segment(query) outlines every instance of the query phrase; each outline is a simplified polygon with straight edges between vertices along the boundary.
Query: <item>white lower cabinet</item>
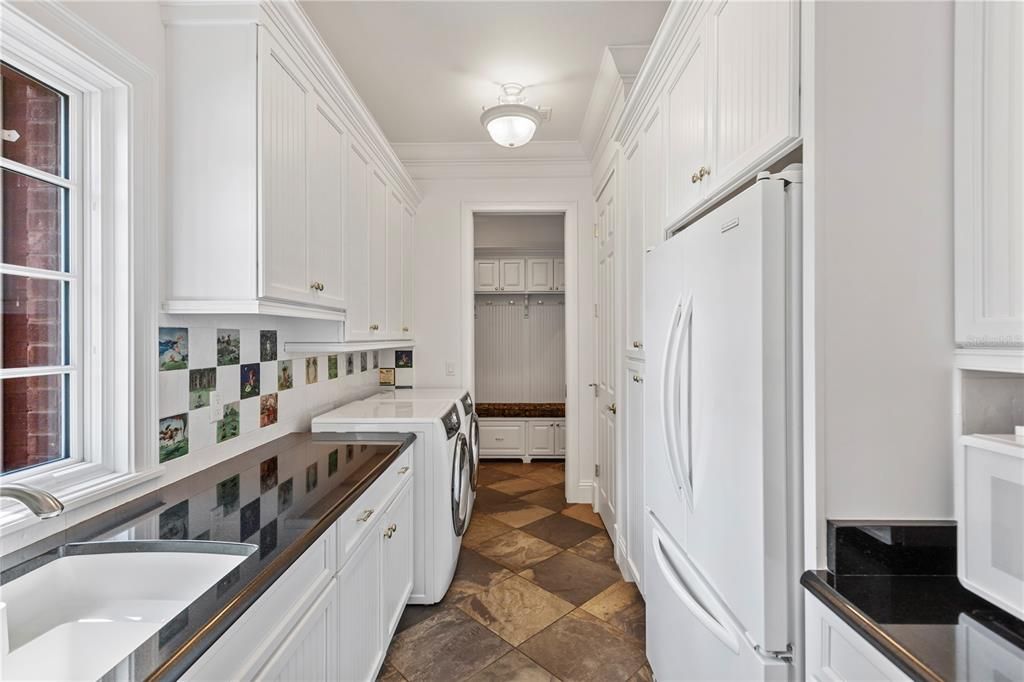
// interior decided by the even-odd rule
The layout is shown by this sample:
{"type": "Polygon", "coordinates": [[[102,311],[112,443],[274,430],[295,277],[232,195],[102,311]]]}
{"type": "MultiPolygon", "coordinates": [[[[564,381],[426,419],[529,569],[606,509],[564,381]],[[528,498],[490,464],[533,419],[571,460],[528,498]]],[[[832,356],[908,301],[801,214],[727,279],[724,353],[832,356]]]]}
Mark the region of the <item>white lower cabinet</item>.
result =
{"type": "Polygon", "coordinates": [[[349,510],[302,555],[182,677],[188,680],[286,680],[290,681],[337,680],[356,682],[375,679],[413,586],[413,491],[410,453],[404,453],[360,497],[349,510]]]}
{"type": "Polygon", "coordinates": [[[501,458],[520,457],[527,461],[532,457],[541,457],[564,456],[566,451],[565,419],[561,418],[486,418],[480,420],[480,453],[482,457],[501,458]]]}
{"type": "Polygon", "coordinates": [[[805,598],[806,633],[806,678],[820,682],[851,681],[863,682],[902,681],[911,679],[814,596],[807,594],[805,598]]]}
{"type": "Polygon", "coordinates": [[[554,422],[532,421],[528,423],[527,435],[528,433],[528,453],[532,455],[553,455],[555,452],[555,438],[556,430],[554,422]]]}

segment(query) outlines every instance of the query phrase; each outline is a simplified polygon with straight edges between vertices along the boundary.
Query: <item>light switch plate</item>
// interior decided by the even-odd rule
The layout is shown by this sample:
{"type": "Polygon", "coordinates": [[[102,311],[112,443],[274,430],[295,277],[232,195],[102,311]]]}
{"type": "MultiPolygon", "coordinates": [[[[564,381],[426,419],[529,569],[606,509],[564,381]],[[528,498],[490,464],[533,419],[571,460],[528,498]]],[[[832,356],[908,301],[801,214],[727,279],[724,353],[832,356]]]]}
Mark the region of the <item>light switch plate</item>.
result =
{"type": "Polygon", "coordinates": [[[455,376],[456,372],[455,363],[450,361],[446,362],[446,376],[455,376]]]}
{"type": "Polygon", "coordinates": [[[209,395],[210,405],[210,422],[213,423],[223,419],[224,409],[223,398],[219,391],[211,391],[209,395]]]}

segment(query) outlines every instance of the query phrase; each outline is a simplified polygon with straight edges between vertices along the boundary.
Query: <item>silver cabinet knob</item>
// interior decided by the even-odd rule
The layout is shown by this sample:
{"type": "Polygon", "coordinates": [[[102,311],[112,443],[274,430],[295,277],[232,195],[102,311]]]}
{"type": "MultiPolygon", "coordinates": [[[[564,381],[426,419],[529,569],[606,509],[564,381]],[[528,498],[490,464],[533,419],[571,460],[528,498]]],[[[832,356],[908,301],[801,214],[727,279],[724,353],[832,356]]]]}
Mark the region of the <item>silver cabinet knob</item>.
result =
{"type": "Polygon", "coordinates": [[[643,382],[643,378],[641,376],[637,375],[632,375],[632,379],[634,383],[641,383],[643,382]]]}
{"type": "Polygon", "coordinates": [[[398,471],[398,475],[403,475],[409,471],[410,467],[408,466],[402,466],[398,471]]]}
{"type": "Polygon", "coordinates": [[[369,520],[374,513],[375,509],[369,509],[362,512],[357,519],[357,523],[363,523],[369,520]]]}
{"type": "Polygon", "coordinates": [[[632,346],[636,349],[639,349],[643,347],[642,341],[636,340],[632,342],[632,346]]]}

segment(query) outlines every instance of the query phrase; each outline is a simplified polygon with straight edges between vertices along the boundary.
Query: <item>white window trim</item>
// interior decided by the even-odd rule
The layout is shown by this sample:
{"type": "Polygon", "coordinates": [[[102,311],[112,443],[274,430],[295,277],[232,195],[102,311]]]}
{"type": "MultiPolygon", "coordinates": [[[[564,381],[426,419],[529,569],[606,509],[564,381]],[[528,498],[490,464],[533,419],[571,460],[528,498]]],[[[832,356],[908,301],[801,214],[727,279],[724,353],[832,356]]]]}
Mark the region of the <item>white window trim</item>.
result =
{"type": "MultiPolygon", "coordinates": [[[[157,75],[59,3],[4,4],[0,31],[0,57],[15,66],[24,65],[28,73],[52,73],[77,102],[69,111],[81,111],[81,159],[70,158],[70,174],[78,173],[83,208],[78,256],[81,260],[80,309],[83,319],[80,361],[74,357],[84,389],[69,422],[72,444],[77,440],[82,456],[3,476],[0,483],[21,482],[51,491],[71,510],[160,475],[156,439],[157,286],[159,267],[156,258],[160,221],[157,187],[159,163],[159,96],[157,75]]],[[[6,533],[39,521],[19,504],[6,499],[0,507],[0,528],[6,533]]]]}

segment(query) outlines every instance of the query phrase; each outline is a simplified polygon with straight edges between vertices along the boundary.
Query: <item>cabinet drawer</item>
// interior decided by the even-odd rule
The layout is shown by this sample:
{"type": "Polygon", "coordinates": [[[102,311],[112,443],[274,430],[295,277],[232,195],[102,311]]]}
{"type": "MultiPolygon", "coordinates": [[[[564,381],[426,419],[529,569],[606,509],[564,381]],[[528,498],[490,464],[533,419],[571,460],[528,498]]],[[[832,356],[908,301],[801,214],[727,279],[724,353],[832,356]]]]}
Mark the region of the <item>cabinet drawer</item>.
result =
{"type": "Polygon", "coordinates": [[[334,532],[328,530],[245,612],[183,676],[186,680],[247,680],[253,678],[332,579],[335,572],[334,532]]]}
{"type": "Polygon", "coordinates": [[[901,670],[814,597],[807,595],[806,600],[806,651],[807,677],[818,682],[829,682],[844,680],[862,682],[911,680],[901,670]]]}
{"type": "Polygon", "coordinates": [[[484,420],[480,420],[480,440],[481,454],[500,455],[500,454],[521,455],[525,453],[525,422],[491,422],[484,420]]]}
{"type": "Polygon", "coordinates": [[[397,492],[404,481],[411,478],[413,474],[411,454],[413,449],[409,448],[396,459],[388,468],[355,502],[341,517],[336,524],[337,534],[337,564],[340,568],[364,536],[384,513],[386,506],[397,492]]]}

